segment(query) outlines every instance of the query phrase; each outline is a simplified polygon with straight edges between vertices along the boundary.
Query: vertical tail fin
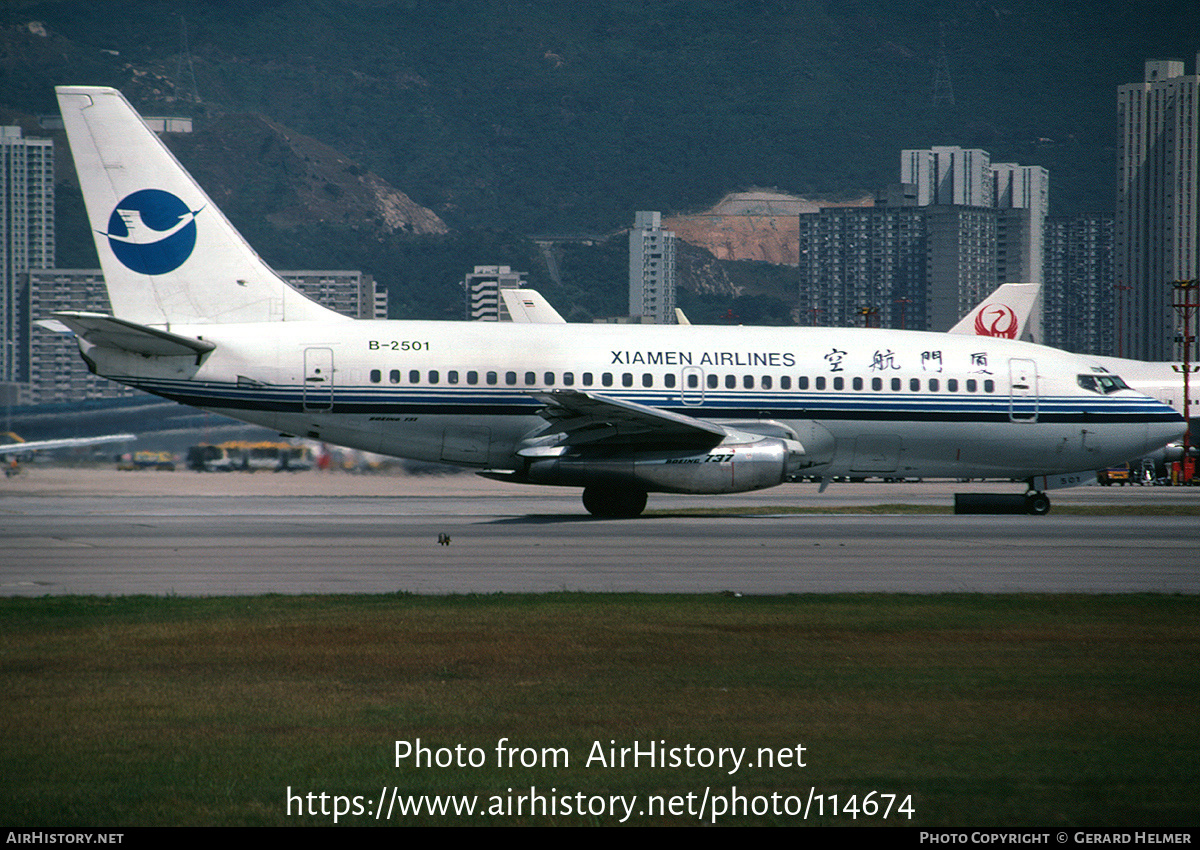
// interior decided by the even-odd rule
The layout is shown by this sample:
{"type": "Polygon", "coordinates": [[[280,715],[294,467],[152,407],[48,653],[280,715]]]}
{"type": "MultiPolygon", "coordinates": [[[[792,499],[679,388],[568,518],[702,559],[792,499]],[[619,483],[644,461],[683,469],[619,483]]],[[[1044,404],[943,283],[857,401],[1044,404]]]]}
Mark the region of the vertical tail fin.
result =
{"type": "Polygon", "coordinates": [[[1040,328],[1040,322],[1034,314],[1040,292],[1040,285],[1035,283],[1018,284],[1009,283],[1001,285],[947,332],[954,334],[988,336],[1015,339],[1026,338],[1032,317],[1034,325],[1040,328]]]}
{"type": "Polygon", "coordinates": [[[291,288],[262,261],[120,93],[112,88],[63,86],[56,91],[115,317],[141,324],[154,325],[344,319],[291,288]]]}
{"type": "Polygon", "coordinates": [[[524,288],[514,289],[502,288],[498,290],[503,300],[511,320],[516,323],[553,324],[566,322],[563,318],[539,292],[524,288]]]}

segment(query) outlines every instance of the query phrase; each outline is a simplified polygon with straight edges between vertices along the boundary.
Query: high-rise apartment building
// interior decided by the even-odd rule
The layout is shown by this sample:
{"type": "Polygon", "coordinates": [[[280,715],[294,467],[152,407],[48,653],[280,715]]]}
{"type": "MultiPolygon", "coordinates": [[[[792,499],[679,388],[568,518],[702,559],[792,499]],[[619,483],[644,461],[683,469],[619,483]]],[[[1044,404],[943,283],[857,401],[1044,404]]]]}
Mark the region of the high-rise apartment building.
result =
{"type": "Polygon", "coordinates": [[[1023,166],[1012,163],[993,163],[991,167],[994,185],[993,207],[1000,211],[997,220],[997,283],[1043,283],[1043,229],[1048,210],[1049,180],[1047,169],[1039,166],[1023,166]]]}
{"type": "Polygon", "coordinates": [[[1082,214],[1071,218],[1048,218],[1045,223],[1045,249],[1043,299],[1044,343],[1050,346],[1080,353],[1110,356],[1116,353],[1115,337],[1124,324],[1124,316],[1117,312],[1114,288],[1114,223],[1111,214],[1082,214]]]}
{"type": "Polygon", "coordinates": [[[24,383],[28,382],[29,334],[29,304],[19,280],[21,275],[31,269],[47,268],[54,265],[54,158],[52,141],[48,139],[24,138],[20,126],[0,126],[0,323],[0,384],[24,383]]]}
{"type": "Polygon", "coordinates": [[[882,205],[871,208],[830,208],[799,215],[799,310],[801,323],[823,326],[871,326],[946,331],[996,287],[997,211],[983,207],[940,205],[923,207],[882,205]]]}
{"type": "Polygon", "coordinates": [[[518,289],[524,285],[525,272],[513,272],[510,266],[502,265],[493,266],[475,266],[473,272],[465,276],[463,284],[466,298],[466,319],[474,321],[511,321],[506,305],[499,293],[499,289],[518,289]]]}
{"type": "Polygon", "coordinates": [[[1171,360],[1182,353],[1175,339],[1180,333],[1172,306],[1172,282],[1198,278],[1198,242],[1200,238],[1200,164],[1200,65],[1195,74],[1185,76],[1183,60],[1155,59],[1145,61],[1143,81],[1118,87],[1118,163],[1115,228],[1116,250],[1115,272],[1122,326],[1117,352],[1120,356],[1148,360],[1171,360]]]}
{"type": "Polygon", "coordinates": [[[630,234],[629,317],[659,324],[675,324],[675,291],[676,287],[675,266],[675,233],[661,229],[661,213],[654,211],[638,211],[630,234]]]}
{"type": "Polygon", "coordinates": [[[997,212],[987,207],[940,205],[925,208],[928,247],[927,286],[927,330],[939,332],[947,331],[997,287],[997,212]]]}
{"type": "Polygon", "coordinates": [[[332,271],[284,271],[278,273],[287,283],[321,305],[347,316],[360,319],[386,319],[388,307],[387,290],[377,286],[372,276],[355,270],[336,270],[332,271]]]}
{"type": "MultiPolygon", "coordinates": [[[[886,202],[930,208],[929,329],[942,331],[955,323],[964,305],[968,310],[996,286],[1005,283],[1043,283],[1043,227],[1049,204],[1049,175],[1044,167],[992,162],[988,151],[941,146],[925,150],[906,150],[901,153],[900,186],[889,189],[886,202]]],[[[1031,316],[1033,338],[1041,339],[1041,315],[1031,316]]]]}
{"type": "Polygon", "coordinates": [[[989,207],[993,205],[994,187],[989,153],[982,150],[961,148],[953,146],[936,146],[927,150],[904,150],[901,154],[901,182],[916,186],[916,206],[955,205],[989,207]]]}
{"type": "Polygon", "coordinates": [[[921,329],[928,327],[928,236],[925,210],[912,207],[879,206],[875,207],[831,207],[799,215],[798,252],[799,300],[799,320],[802,325],[841,327],[871,325],[882,327],[921,329]]]}

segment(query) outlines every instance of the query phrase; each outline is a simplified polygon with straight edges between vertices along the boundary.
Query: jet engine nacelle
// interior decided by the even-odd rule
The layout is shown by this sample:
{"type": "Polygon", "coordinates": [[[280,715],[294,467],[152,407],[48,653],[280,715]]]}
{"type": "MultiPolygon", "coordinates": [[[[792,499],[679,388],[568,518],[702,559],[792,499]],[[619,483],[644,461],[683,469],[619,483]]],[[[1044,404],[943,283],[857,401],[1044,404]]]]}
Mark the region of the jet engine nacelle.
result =
{"type": "MultiPolygon", "coordinates": [[[[1184,456],[1184,449],[1182,443],[1172,443],[1161,449],[1163,458],[1167,462],[1178,462],[1183,460],[1184,456]]],[[[1194,458],[1200,456],[1200,447],[1194,445],[1190,445],[1188,455],[1194,458]]]]}
{"type": "Polygon", "coordinates": [[[523,478],[531,483],[589,487],[633,486],[648,492],[666,492],[696,494],[734,493],[773,487],[787,480],[806,464],[804,447],[795,440],[734,434],[710,450],[621,451],[609,450],[567,450],[558,456],[531,457],[523,478]]]}

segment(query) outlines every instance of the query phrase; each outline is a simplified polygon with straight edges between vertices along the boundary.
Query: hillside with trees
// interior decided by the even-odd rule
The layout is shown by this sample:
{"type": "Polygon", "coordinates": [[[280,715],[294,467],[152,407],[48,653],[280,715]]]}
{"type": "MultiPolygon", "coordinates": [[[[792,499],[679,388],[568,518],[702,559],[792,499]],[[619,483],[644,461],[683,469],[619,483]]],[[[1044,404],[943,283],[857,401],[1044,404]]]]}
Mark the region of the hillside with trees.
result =
{"type": "MultiPolygon", "coordinates": [[[[267,0],[254,4],[30,1],[0,7],[0,112],[9,117],[54,113],[53,84],[71,83],[115,85],[147,114],[191,114],[199,132],[241,135],[238,159],[220,161],[221,145],[179,153],[185,162],[221,185],[208,187],[271,262],[287,267],[355,267],[370,271],[391,287],[398,315],[440,315],[452,309],[438,294],[474,263],[508,263],[541,276],[531,234],[620,231],[638,208],[681,214],[702,210],[730,192],[760,185],[810,197],[855,197],[897,179],[900,149],[945,144],[985,148],[997,160],[1048,167],[1053,215],[1111,208],[1116,85],[1138,79],[1145,56],[1194,55],[1200,39],[1192,4],[1083,3],[843,0],[544,3],[471,0],[267,0]],[[342,208],[335,204],[365,174],[445,224],[447,234],[379,226],[365,201],[342,208]],[[345,160],[346,181],[308,179],[261,128],[307,137],[345,160]],[[934,99],[934,72],[944,61],[954,99],[934,99]]],[[[582,293],[604,282],[563,278],[563,288],[582,293]]],[[[773,271],[754,287],[772,289],[773,271]]],[[[75,204],[62,204],[68,229],[75,204]]],[[[601,251],[590,267],[605,268],[601,251]]]]}

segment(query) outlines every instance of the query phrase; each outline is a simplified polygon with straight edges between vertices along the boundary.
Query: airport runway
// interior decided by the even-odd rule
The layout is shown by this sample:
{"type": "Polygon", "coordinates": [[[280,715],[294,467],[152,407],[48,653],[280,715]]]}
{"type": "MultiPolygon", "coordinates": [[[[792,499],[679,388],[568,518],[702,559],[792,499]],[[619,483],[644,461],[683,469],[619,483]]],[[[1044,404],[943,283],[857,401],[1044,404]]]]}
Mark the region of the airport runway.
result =
{"type": "MultiPolygon", "coordinates": [[[[35,468],[0,485],[0,595],[88,594],[429,593],[542,592],[546,591],[803,593],[814,592],[1200,592],[1200,518],[1194,516],[922,516],[888,515],[661,516],[602,521],[585,516],[576,490],[514,487],[469,476],[256,475],[55,470],[35,468]],[[450,546],[438,546],[438,534],[450,534],[450,546]]],[[[814,485],[791,485],[729,498],[651,496],[651,509],[676,510],[737,505],[951,504],[954,491],[1018,491],[1019,485],[944,484],[835,485],[819,498],[814,485]]],[[[1129,504],[1186,502],[1200,507],[1200,488],[1090,488],[1054,493],[1055,503],[1129,504]]]]}

